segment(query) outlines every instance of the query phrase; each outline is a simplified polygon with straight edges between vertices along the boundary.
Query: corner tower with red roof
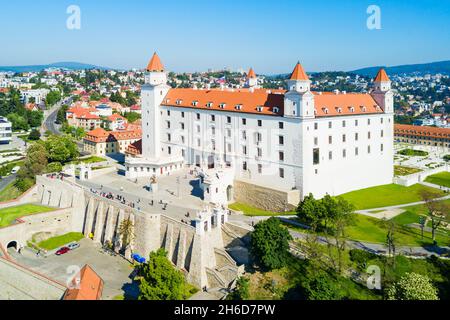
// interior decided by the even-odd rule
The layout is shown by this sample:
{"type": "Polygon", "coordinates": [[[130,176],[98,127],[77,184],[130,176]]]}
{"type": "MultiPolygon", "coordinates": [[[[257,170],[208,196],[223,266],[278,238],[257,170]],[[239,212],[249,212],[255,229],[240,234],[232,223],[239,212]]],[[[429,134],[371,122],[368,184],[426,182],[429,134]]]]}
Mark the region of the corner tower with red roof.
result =
{"type": "Polygon", "coordinates": [[[310,118],[314,117],[314,96],[310,90],[311,81],[309,79],[300,62],[298,62],[295,67],[290,77],[287,81],[287,87],[288,91],[285,95],[284,108],[284,116],[288,117],[303,118],[310,118]]]}
{"type": "Polygon", "coordinates": [[[394,96],[391,87],[391,81],[386,72],[382,67],[381,67],[373,81],[373,86],[371,94],[374,99],[383,110],[385,113],[392,114],[394,111],[394,96]]]}

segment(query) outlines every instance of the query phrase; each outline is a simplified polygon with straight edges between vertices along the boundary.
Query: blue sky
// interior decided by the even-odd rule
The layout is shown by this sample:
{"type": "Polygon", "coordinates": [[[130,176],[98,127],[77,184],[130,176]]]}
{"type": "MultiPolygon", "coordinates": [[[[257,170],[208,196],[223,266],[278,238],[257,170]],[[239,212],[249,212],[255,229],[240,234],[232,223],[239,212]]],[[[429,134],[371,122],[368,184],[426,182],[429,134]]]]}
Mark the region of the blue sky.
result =
{"type": "Polygon", "coordinates": [[[0,65],[18,65],[39,64],[63,61],[76,61],[118,68],[144,67],[154,51],[158,52],[167,69],[175,71],[195,71],[227,66],[233,69],[253,67],[257,73],[273,73],[290,72],[298,60],[310,71],[339,70],[350,70],[367,66],[409,64],[445,60],[450,59],[450,0],[401,1],[397,0],[331,0],[223,1],[129,0],[125,1],[105,0],[30,0],[14,1],[0,0],[0,65]],[[67,7],[73,3],[81,8],[81,30],[70,30],[66,29],[67,7]],[[381,8],[381,30],[369,30],[366,26],[367,15],[366,10],[373,3],[381,8]]]}

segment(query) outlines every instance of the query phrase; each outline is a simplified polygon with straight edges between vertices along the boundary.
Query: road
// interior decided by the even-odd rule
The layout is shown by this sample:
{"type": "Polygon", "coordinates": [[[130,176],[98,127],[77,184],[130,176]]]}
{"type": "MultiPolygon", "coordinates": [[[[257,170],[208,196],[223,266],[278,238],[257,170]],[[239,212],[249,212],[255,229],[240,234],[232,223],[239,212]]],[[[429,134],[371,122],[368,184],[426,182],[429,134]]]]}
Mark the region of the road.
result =
{"type": "Polygon", "coordinates": [[[1,179],[0,180],[0,191],[1,191],[14,180],[16,179],[16,174],[11,174],[11,175],[4,177],[1,179]]]}

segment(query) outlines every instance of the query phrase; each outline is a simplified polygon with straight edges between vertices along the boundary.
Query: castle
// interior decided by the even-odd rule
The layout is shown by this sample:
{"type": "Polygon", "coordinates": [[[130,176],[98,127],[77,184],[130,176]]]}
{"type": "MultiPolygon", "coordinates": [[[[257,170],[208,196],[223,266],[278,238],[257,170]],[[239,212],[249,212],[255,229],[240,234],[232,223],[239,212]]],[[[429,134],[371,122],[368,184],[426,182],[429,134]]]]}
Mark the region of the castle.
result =
{"type": "Polygon", "coordinates": [[[286,90],[267,90],[259,87],[257,76],[251,68],[247,75],[246,89],[222,89],[172,88],[168,86],[166,72],[156,52],[146,68],[145,83],[142,87],[142,139],[126,160],[126,176],[130,178],[165,175],[180,169],[185,165],[191,165],[211,171],[221,169],[222,175],[216,184],[205,188],[220,193],[216,198],[224,198],[224,189],[228,203],[238,200],[265,208],[270,206],[267,202],[276,203],[274,209],[282,209],[283,203],[295,206],[309,192],[320,198],[326,194],[334,195],[393,182],[393,95],[390,79],[382,68],[374,80],[370,93],[329,92],[311,91],[311,81],[300,63],[296,65],[286,85],[286,90]],[[223,187],[223,180],[232,181],[227,185],[223,187]]]}

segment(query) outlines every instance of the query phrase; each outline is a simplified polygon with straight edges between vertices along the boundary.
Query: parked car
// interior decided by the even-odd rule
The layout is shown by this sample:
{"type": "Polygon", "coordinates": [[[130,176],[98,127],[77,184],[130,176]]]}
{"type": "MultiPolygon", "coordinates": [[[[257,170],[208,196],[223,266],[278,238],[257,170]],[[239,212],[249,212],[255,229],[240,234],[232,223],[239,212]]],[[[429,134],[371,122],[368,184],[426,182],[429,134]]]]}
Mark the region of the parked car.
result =
{"type": "Polygon", "coordinates": [[[13,174],[17,173],[20,169],[20,168],[21,167],[17,166],[15,167],[11,170],[11,174],[13,174]]]}
{"type": "Polygon", "coordinates": [[[70,251],[71,250],[67,247],[63,247],[61,248],[58,250],[57,250],[55,254],[59,256],[60,255],[66,254],[66,253],[70,251]]]}
{"type": "Polygon", "coordinates": [[[70,250],[74,250],[80,247],[80,244],[76,242],[74,242],[67,245],[67,246],[70,250]]]}

